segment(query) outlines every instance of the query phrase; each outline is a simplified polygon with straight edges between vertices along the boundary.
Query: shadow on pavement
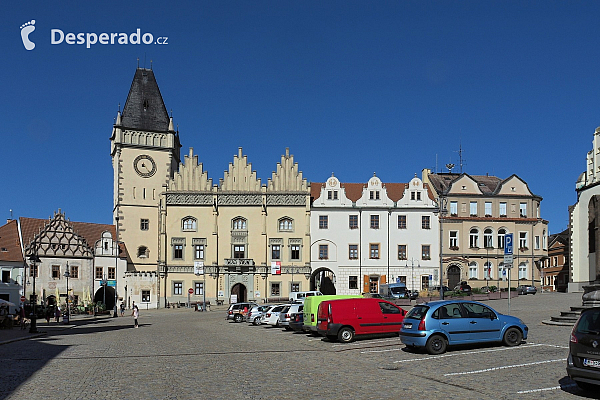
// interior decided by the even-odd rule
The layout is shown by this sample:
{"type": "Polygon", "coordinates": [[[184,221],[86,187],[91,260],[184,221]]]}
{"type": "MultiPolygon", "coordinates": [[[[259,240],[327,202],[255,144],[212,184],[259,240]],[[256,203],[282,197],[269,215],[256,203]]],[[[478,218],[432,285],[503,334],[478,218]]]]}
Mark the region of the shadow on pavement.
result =
{"type": "Polygon", "coordinates": [[[579,388],[574,381],[567,376],[566,376],[559,380],[559,383],[562,391],[585,398],[592,399],[600,399],[600,393],[596,392],[594,393],[587,391],[585,391],[579,388]]]}

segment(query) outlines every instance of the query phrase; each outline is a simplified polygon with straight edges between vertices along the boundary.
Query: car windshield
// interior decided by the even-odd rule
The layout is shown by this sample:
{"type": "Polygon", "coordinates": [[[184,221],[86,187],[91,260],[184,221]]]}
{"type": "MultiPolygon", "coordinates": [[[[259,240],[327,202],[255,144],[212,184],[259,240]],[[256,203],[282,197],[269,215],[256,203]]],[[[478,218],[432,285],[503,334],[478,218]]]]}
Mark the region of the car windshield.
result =
{"type": "Polygon", "coordinates": [[[406,290],[406,288],[404,287],[391,287],[390,289],[393,294],[401,294],[405,292],[406,290]]]}
{"type": "Polygon", "coordinates": [[[576,332],[586,334],[593,334],[600,335],[600,310],[596,310],[584,313],[583,313],[575,329],[576,332]]]}
{"type": "Polygon", "coordinates": [[[424,305],[417,305],[409,311],[405,318],[409,318],[421,320],[426,314],[429,309],[429,307],[424,305]]]}

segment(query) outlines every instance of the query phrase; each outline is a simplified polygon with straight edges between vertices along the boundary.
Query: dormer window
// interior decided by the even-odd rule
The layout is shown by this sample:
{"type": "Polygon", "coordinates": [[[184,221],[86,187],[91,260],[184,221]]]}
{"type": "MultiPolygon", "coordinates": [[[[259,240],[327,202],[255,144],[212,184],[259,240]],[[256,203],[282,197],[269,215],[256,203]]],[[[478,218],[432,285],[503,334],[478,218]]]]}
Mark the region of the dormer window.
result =
{"type": "Polygon", "coordinates": [[[338,191],[336,190],[329,190],[328,193],[328,200],[337,200],[338,198],[338,191]]]}
{"type": "Polygon", "coordinates": [[[380,192],[377,190],[373,190],[371,191],[370,192],[370,200],[379,200],[380,198],[380,192]]]}

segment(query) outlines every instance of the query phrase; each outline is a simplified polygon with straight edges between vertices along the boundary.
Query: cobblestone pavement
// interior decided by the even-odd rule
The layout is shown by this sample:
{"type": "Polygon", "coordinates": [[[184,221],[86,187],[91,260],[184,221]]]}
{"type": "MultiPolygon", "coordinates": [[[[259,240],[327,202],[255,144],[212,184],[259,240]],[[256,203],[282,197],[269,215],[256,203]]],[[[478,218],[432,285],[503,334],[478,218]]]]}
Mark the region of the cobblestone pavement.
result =
{"type": "MultiPolygon", "coordinates": [[[[581,294],[545,293],[514,298],[511,302],[511,314],[522,318],[531,329],[527,343],[515,348],[496,346],[455,348],[440,356],[407,352],[398,337],[369,338],[345,345],[305,334],[288,332],[278,328],[233,323],[225,320],[225,307],[202,313],[188,309],[140,310],[140,329],[134,329],[132,317],[75,320],[69,329],[51,330],[44,336],[0,345],[0,358],[3,372],[0,399],[103,399],[107,398],[136,399],[281,399],[314,398],[387,399],[392,398],[415,399],[573,399],[586,397],[566,376],[565,369],[570,327],[542,325],[541,321],[581,303],[581,294]]],[[[507,312],[507,299],[488,302],[498,312],[507,312]]],[[[45,321],[38,329],[44,330],[45,321]]]]}

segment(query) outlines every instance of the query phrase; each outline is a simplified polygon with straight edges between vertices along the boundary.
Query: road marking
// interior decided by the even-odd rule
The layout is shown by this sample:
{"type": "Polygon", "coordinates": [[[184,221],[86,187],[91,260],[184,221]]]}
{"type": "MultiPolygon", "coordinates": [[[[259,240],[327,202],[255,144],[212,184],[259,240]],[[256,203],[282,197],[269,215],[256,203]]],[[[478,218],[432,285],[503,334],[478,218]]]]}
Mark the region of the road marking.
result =
{"type": "Polygon", "coordinates": [[[472,371],[463,372],[449,373],[443,375],[445,376],[451,376],[464,375],[482,373],[496,371],[505,369],[523,367],[527,366],[544,364],[548,363],[557,362],[565,362],[565,357],[560,359],[548,360],[536,362],[518,364],[506,366],[496,367],[478,370],[472,371]]]}
{"type": "Polygon", "coordinates": [[[358,342],[342,344],[334,344],[333,347],[340,346],[352,346],[367,345],[375,343],[376,343],[397,342],[401,340],[398,338],[392,338],[392,339],[373,341],[375,340],[371,340],[363,342],[358,342]]]}
{"type": "Polygon", "coordinates": [[[539,392],[555,390],[560,389],[569,389],[574,388],[578,385],[574,384],[567,384],[569,385],[564,385],[552,387],[537,389],[518,391],[517,394],[540,393],[539,392]]]}
{"type": "Polygon", "coordinates": [[[390,351],[400,351],[404,349],[402,348],[395,348],[393,349],[373,350],[365,351],[361,351],[360,354],[371,353],[392,352],[390,351]]]}
{"type": "MultiPolygon", "coordinates": [[[[559,348],[564,349],[569,349],[569,346],[554,345],[550,344],[539,344],[541,345],[549,347],[559,348]]],[[[535,343],[530,343],[533,344],[535,343]]]]}
{"type": "Polygon", "coordinates": [[[450,357],[467,355],[474,354],[502,351],[533,347],[544,346],[543,344],[526,344],[526,345],[515,347],[506,347],[491,349],[482,350],[474,351],[467,352],[446,354],[426,357],[403,360],[394,361],[394,363],[400,363],[418,361],[450,357]]]}

